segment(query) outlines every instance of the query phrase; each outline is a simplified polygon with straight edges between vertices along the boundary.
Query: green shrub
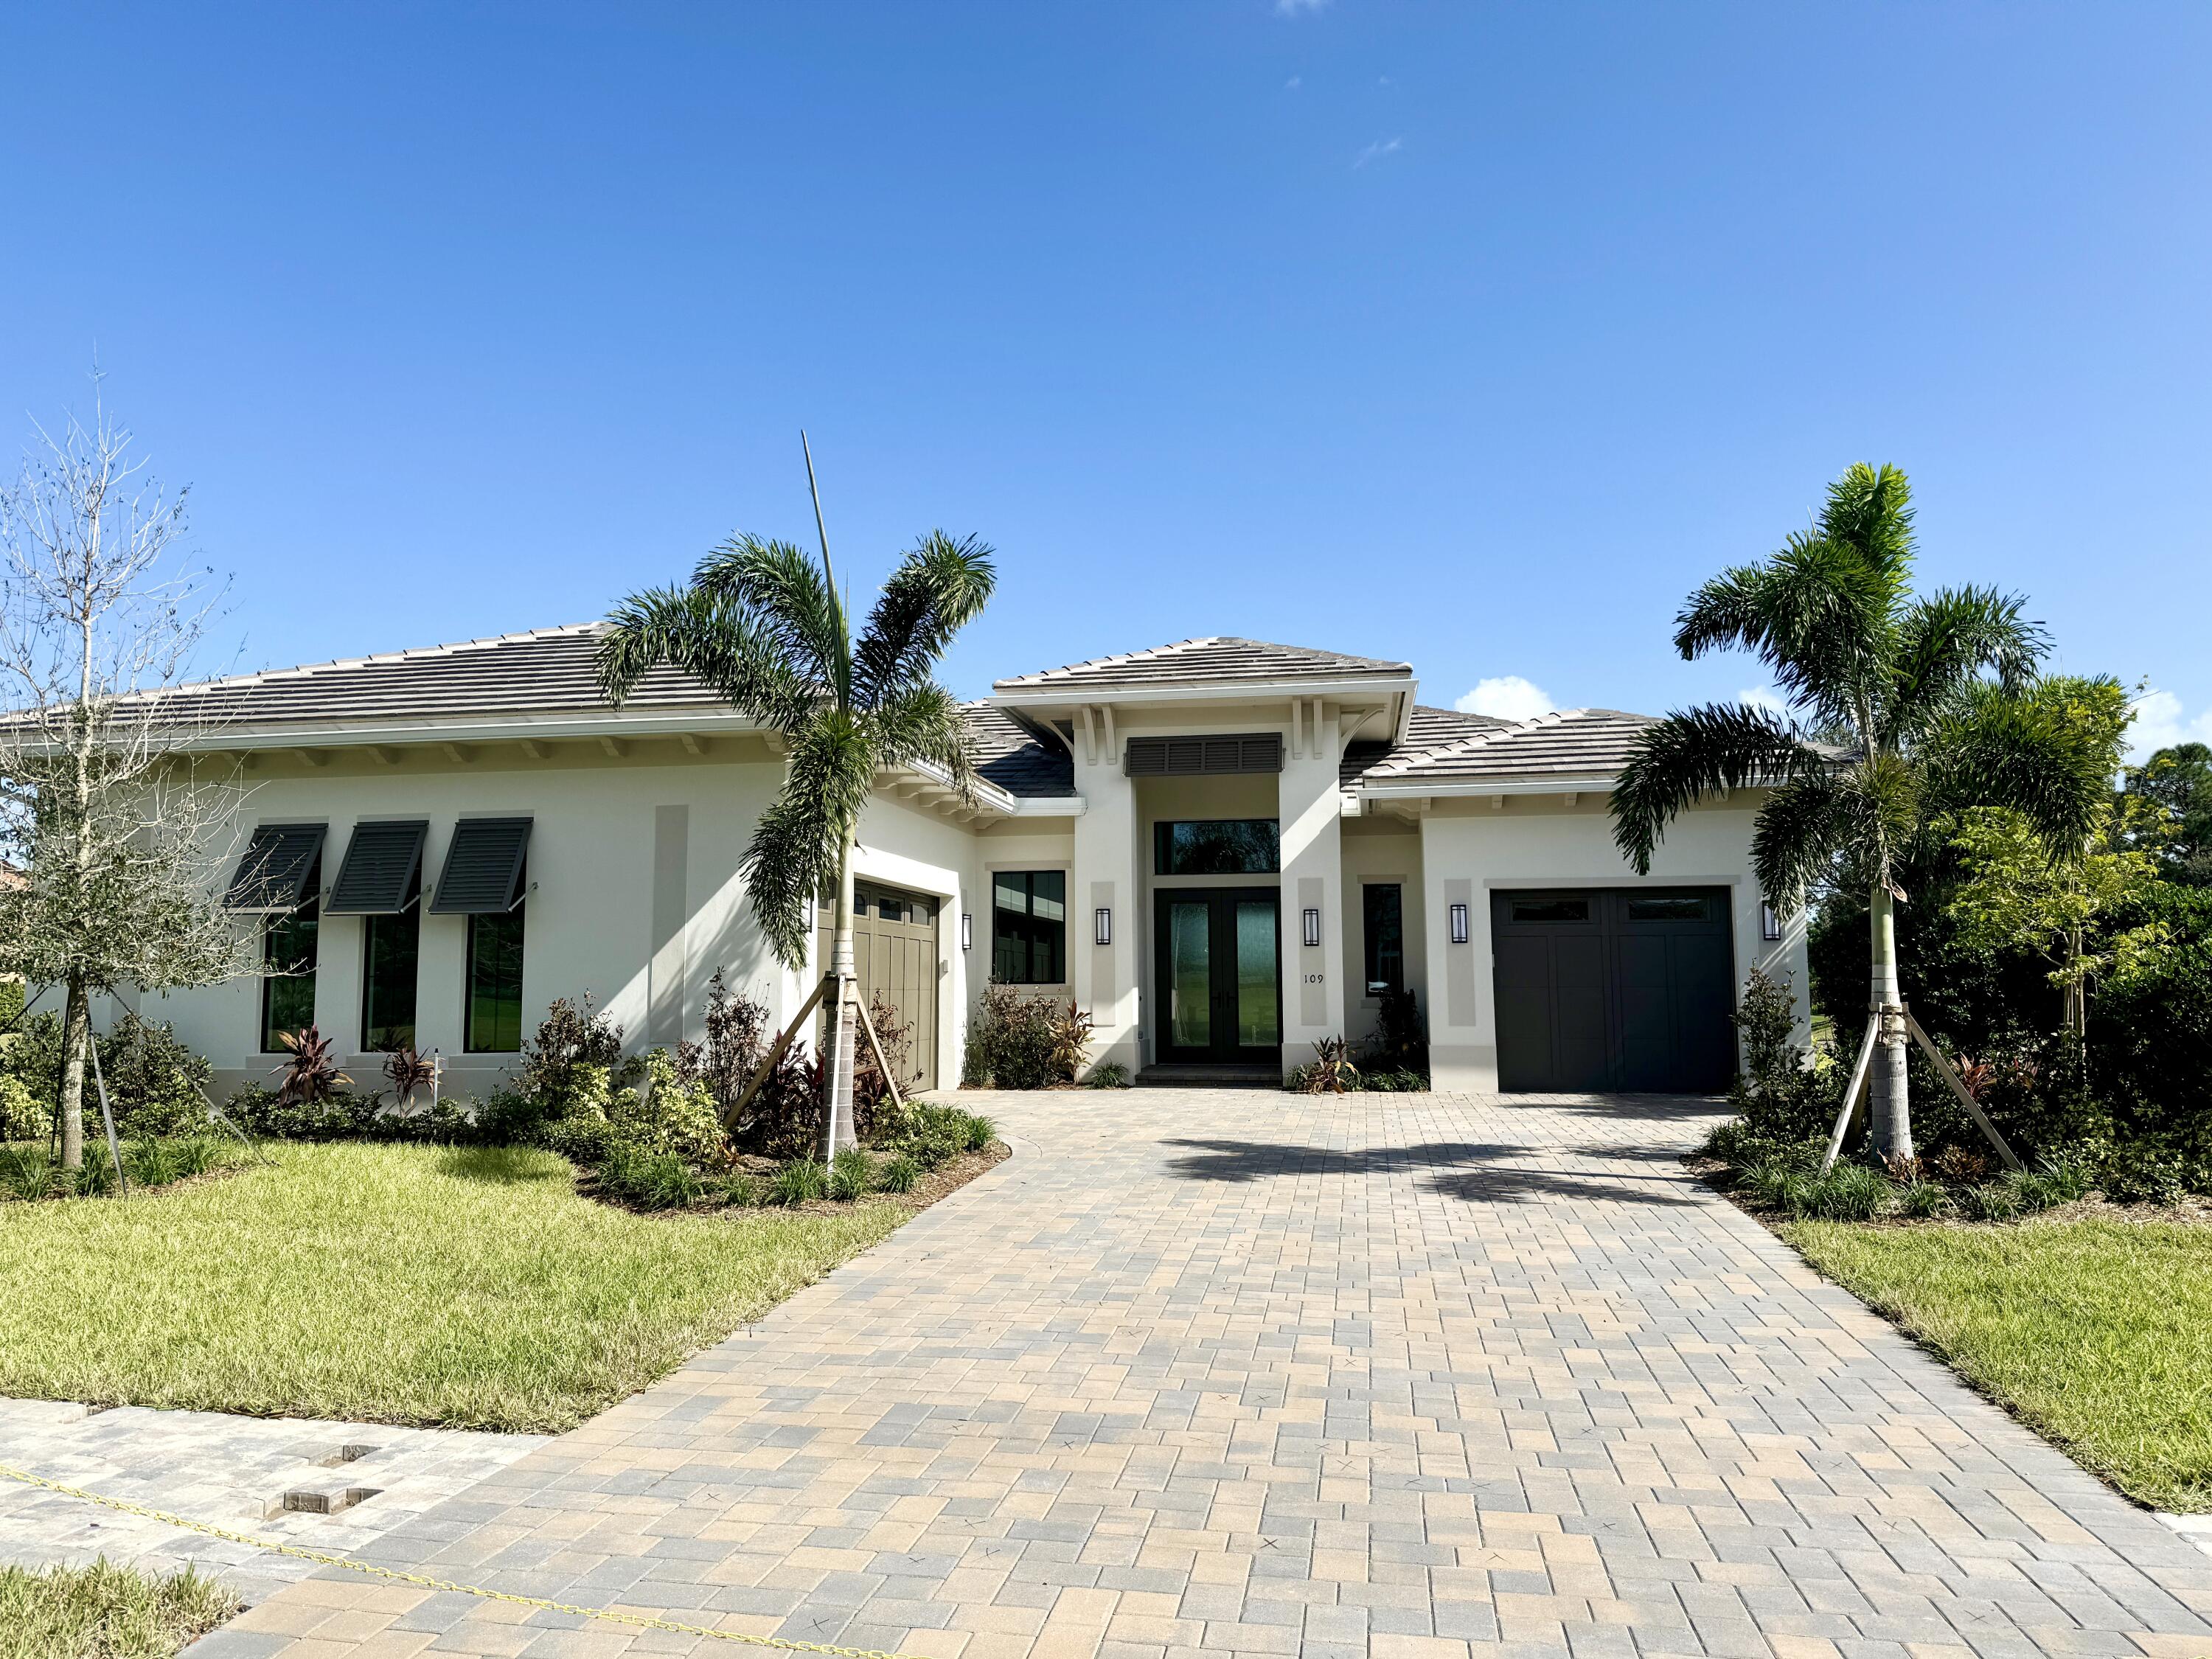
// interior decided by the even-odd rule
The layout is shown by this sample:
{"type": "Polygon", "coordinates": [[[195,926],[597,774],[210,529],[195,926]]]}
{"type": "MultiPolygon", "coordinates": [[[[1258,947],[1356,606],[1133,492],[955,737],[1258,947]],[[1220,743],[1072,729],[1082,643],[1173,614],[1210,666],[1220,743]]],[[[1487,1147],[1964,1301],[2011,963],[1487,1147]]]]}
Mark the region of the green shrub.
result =
{"type": "Polygon", "coordinates": [[[977,1085],[1010,1090],[1037,1090],[1055,1080],[1054,1059],[1059,1011],[1054,1000],[1024,995],[1010,985],[994,982],[986,987],[971,1021],[965,1054],[966,1081],[977,1085]]]}
{"type": "Polygon", "coordinates": [[[1881,1214],[1890,1206],[1896,1187],[1885,1175],[1865,1165],[1854,1163],[1839,1163],[1825,1176],[1805,1176],[1790,1193],[1788,1201],[1792,1213],[1799,1217],[1841,1221],[1866,1221],[1881,1214]]]}
{"type": "Polygon", "coordinates": [[[968,1113],[953,1107],[918,1103],[910,1109],[902,1132],[889,1149],[908,1154],[926,1170],[935,1170],[968,1149],[972,1120],[968,1113]]]}
{"type": "Polygon", "coordinates": [[[912,1191],[919,1182],[922,1173],[920,1166],[911,1156],[898,1152],[886,1159],[878,1169],[876,1177],[878,1188],[886,1193],[902,1194],[912,1191]]]}
{"type": "Polygon", "coordinates": [[[779,1205],[793,1206],[822,1199],[827,1190],[827,1174],[821,1164],[811,1158],[800,1158],[790,1160],[780,1167],[771,1184],[772,1200],[779,1205]]]}
{"type": "Polygon", "coordinates": [[[1796,1019],[1794,994],[1789,975],[1777,981],[1755,969],[1747,980],[1737,1009],[1730,1017],[1740,1035],[1742,1064],[1729,1095],[1752,1136],[1778,1143],[1796,1142],[1820,1135],[1831,1127],[1841,1099],[1844,1079],[1833,1062],[1814,1061],[1791,1042],[1796,1019]]]}
{"type": "Polygon", "coordinates": [[[170,1023],[147,1023],[127,1011],[100,1043],[100,1060],[117,1120],[117,1133],[135,1137],[178,1134],[198,1127],[207,1122],[204,1086],[212,1080],[213,1066],[178,1039],[170,1023]]]}
{"type": "Polygon", "coordinates": [[[838,1151],[831,1161],[827,1184],[828,1197],[841,1200],[854,1200],[864,1196],[872,1185],[873,1163],[866,1152],[853,1146],[838,1151]]]}
{"type": "Polygon", "coordinates": [[[50,1107],[34,1095],[23,1079],[11,1073],[0,1073],[0,1141],[27,1140],[46,1141],[51,1136],[52,1115],[50,1107]]]}
{"type": "Polygon", "coordinates": [[[14,1199],[28,1201],[45,1198],[53,1188],[54,1170],[43,1146],[28,1145],[0,1147],[0,1189],[14,1199]]]}
{"type": "Polygon", "coordinates": [[[2191,1184],[2185,1158],[2172,1148],[2153,1142],[2142,1142],[2120,1147],[2109,1157],[2099,1175],[2099,1183],[2107,1198],[2116,1203],[2170,1206],[2179,1201],[2191,1184]]]}
{"type": "Polygon", "coordinates": [[[692,1165],[718,1164],[726,1159],[727,1145],[716,1115],[713,1096],[703,1081],[685,1076],[674,1058],[665,1049],[654,1049],[641,1058],[638,1085],[612,1091],[604,1111],[615,1139],[650,1152],[672,1153],[692,1165]]]}
{"type": "Polygon", "coordinates": [[[1086,1080],[1088,1086],[1099,1089],[1123,1089],[1130,1086],[1130,1074],[1127,1067],[1120,1062],[1104,1061],[1093,1067],[1086,1080]]]}
{"type": "Polygon", "coordinates": [[[655,1209],[685,1207],[696,1202],[705,1194],[705,1182],[679,1155],[670,1151],[646,1155],[632,1196],[647,1207],[655,1209]]]}
{"type": "Polygon", "coordinates": [[[179,1177],[188,1177],[203,1174],[226,1160],[228,1154],[225,1147],[210,1134],[184,1136],[171,1144],[179,1177]]]}
{"type": "Polygon", "coordinates": [[[996,1125],[989,1116],[981,1115],[966,1115],[965,1133],[965,1147],[967,1151],[978,1152],[987,1149],[996,1138],[996,1125]]]}

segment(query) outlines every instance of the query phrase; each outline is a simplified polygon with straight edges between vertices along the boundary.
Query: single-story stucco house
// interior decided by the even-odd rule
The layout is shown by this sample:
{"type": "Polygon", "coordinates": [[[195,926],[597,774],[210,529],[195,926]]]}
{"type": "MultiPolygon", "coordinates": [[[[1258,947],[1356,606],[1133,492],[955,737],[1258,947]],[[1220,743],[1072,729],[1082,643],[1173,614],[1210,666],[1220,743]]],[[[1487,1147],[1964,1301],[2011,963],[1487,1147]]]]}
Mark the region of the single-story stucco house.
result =
{"type": "MultiPolygon", "coordinates": [[[[1802,926],[1766,908],[1748,864],[1755,793],[1703,804],[1673,824],[1650,877],[1637,878],[1612,843],[1607,793],[1646,716],[1584,708],[1512,722],[1422,705],[1407,663],[1214,636],[1007,678],[969,710],[982,777],[969,799],[922,769],[883,774],[859,830],[860,971],[917,1027],[910,1084],[957,1084],[969,1009],[994,977],[1082,1004],[1097,1021],[1093,1057],[1155,1076],[1274,1075],[1311,1057],[1316,1039],[1369,1035],[1385,990],[1410,988],[1427,1024],[1437,1086],[1480,1091],[1713,1091],[1727,1085],[1736,1053],[1728,1015],[1750,969],[1792,975],[1802,1010],[1807,981],[1802,926]]],[[[238,756],[247,787],[231,906],[264,919],[271,958],[311,969],[148,1000],[232,1085],[270,1072],[279,1032],[315,1022],[357,1079],[374,1079],[380,1050],[410,1044],[442,1056],[449,1091],[481,1091],[507,1069],[551,999],[590,994],[642,1046],[698,1036],[714,973],[789,1018],[817,978],[775,963],[750,913],[738,861],[782,768],[776,739],[672,671],[659,671],[618,710],[595,690],[596,623],[214,681],[198,690],[208,745],[238,756]]]]}

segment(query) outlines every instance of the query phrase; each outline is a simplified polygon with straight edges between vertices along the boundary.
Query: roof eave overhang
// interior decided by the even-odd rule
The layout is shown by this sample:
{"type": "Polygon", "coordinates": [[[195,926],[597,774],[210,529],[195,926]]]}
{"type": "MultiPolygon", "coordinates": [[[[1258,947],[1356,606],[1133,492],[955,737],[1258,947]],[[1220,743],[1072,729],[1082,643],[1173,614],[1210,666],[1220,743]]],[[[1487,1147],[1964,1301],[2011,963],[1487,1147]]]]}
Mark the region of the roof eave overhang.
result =
{"type": "Polygon", "coordinates": [[[1401,696],[1409,711],[1419,683],[1409,673],[1384,676],[1308,675],[1206,683],[1170,682],[1093,686],[994,686],[990,702],[1008,710],[1061,708],[1102,704],[1264,702],[1289,697],[1401,696]]]}
{"type": "Polygon", "coordinates": [[[414,716],[386,715],[342,720],[301,720],[261,724],[211,722],[193,726],[178,746],[207,751],[295,749],[305,746],[338,747],[420,741],[489,741],[501,738],[592,738],[616,732],[644,735],[694,732],[759,732],[767,729],[759,722],[722,708],[665,707],[520,714],[414,716]]]}
{"type": "Polygon", "coordinates": [[[1357,793],[1364,799],[1384,799],[1502,795],[1609,793],[1616,781],[1616,774],[1563,773],[1538,775],[1494,776],[1462,778],[1410,777],[1378,781],[1363,781],[1357,793]]]}

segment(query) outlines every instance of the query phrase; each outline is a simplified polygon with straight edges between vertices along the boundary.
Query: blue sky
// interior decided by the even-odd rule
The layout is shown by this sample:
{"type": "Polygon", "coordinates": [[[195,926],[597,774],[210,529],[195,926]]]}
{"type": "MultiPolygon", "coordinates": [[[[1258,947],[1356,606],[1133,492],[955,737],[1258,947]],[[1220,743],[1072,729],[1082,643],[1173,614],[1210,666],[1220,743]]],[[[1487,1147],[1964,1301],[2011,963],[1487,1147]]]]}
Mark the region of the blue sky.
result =
{"type": "Polygon", "coordinates": [[[1001,594],[948,665],[963,694],[1005,674],[1197,634],[1234,633],[1412,659],[1435,702],[1517,676],[1561,703],[1659,710],[1759,685],[1746,660],[1680,665],[1666,641],[1680,598],[1719,566],[1770,550],[1853,459],[1900,464],[1918,489],[1926,580],[1992,581],[2027,592],[2069,668],[2148,681],[2156,732],[2212,735],[2212,532],[2202,505],[2212,435],[2211,7],[1453,5],[1357,1],[928,4],[15,7],[0,24],[0,445],[82,398],[93,353],[163,479],[193,485],[197,549],[237,584],[224,632],[245,666],[283,665],[592,617],[627,588],[672,578],[730,529],[810,535],[796,429],[811,433],[840,568],[863,580],[930,526],[981,534],[1001,551],[1001,594]]]}

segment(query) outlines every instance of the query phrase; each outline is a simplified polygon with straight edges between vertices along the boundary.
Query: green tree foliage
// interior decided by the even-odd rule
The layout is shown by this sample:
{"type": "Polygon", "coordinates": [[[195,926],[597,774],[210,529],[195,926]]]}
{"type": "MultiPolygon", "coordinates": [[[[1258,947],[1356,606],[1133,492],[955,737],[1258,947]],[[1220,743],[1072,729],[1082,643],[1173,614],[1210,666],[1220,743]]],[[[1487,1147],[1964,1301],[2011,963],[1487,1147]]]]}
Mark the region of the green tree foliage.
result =
{"type": "Polygon", "coordinates": [[[2212,749],[2202,743],[2188,743],[2156,750],[2143,765],[2128,771],[2125,794],[2153,814],[2162,832],[2148,842],[2165,880],[2186,885],[2212,888],[2212,749]]]}
{"type": "MultiPolygon", "coordinates": [[[[2051,845],[2078,846],[2110,798],[2111,775],[2075,726],[2023,692],[2045,647],[2042,629],[2024,619],[2021,599],[1972,586],[1915,595],[1909,586],[1915,552],[1909,485],[1902,471],[1856,465],[1834,483],[1814,526],[1763,562],[1728,570],[1693,593],[1678,617],[1674,644],[1686,660],[1728,647],[1751,650],[1763,660],[1790,707],[1786,715],[1741,704],[1713,704],[1674,714],[1647,728],[1611,795],[1616,842],[1638,872],[1646,872],[1669,822],[1684,809],[1729,790],[1764,788],[1752,849],[1765,896],[1786,911],[1814,892],[1846,890],[1868,896],[1871,1003],[1887,1009],[1899,1005],[1895,912],[1908,876],[1948,817],[1972,805],[2008,806],[2051,845]]],[[[1872,1079],[1876,1149],[1898,1158],[1913,1155],[1905,1032],[1887,1017],[1872,1079]]]]}

